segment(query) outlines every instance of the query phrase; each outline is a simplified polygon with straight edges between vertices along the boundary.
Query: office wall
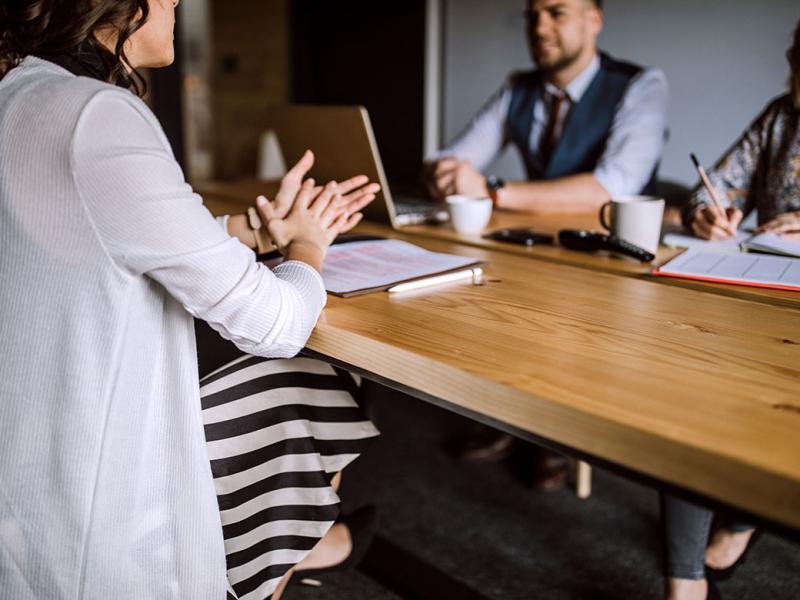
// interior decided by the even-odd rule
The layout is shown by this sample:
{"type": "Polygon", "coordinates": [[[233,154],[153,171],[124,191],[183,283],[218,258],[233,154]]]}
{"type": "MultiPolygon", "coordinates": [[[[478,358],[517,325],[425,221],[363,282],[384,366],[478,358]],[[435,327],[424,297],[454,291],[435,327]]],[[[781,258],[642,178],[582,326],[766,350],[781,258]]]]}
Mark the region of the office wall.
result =
{"type": "MultiPolygon", "coordinates": [[[[795,0],[732,0],[651,2],[644,0],[606,0],[606,23],[599,45],[611,54],[647,65],[659,66],[666,72],[671,88],[671,135],[661,167],[661,177],[693,185],[695,178],[687,155],[694,150],[704,163],[711,163],[724,151],[769,99],[786,89],[788,67],[784,55],[800,13],[800,4],[795,0]]],[[[510,70],[530,67],[524,36],[523,0],[446,0],[444,10],[444,74],[442,134],[445,141],[458,133],[470,117],[499,86],[510,70]]],[[[508,151],[493,168],[494,172],[511,178],[522,173],[517,157],[508,151]]]]}
{"type": "Polygon", "coordinates": [[[289,61],[289,0],[213,0],[210,4],[209,20],[212,34],[210,60],[210,104],[213,117],[213,137],[214,177],[219,178],[232,178],[251,175],[255,172],[257,142],[261,132],[264,108],[272,104],[287,103],[290,90],[289,61]]]}

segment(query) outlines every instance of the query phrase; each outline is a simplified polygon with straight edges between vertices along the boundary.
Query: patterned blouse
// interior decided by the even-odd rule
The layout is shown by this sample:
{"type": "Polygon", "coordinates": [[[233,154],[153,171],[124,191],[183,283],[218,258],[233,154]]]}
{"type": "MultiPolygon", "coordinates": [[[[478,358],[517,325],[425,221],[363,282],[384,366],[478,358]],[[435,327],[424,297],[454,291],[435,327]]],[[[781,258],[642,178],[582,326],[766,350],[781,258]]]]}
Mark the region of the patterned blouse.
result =
{"type": "MultiPolygon", "coordinates": [[[[786,212],[800,211],[800,110],[794,107],[791,95],[784,95],[772,101],[708,175],[722,202],[738,207],[746,214],[757,208],[759,224],[763,224],[786,212]]],[[[693,192],[691,199],[683,210],[684,225],[689,226],[696,210],[701,206],[712,202],[704,186],[698,186],[693,192]]]]}

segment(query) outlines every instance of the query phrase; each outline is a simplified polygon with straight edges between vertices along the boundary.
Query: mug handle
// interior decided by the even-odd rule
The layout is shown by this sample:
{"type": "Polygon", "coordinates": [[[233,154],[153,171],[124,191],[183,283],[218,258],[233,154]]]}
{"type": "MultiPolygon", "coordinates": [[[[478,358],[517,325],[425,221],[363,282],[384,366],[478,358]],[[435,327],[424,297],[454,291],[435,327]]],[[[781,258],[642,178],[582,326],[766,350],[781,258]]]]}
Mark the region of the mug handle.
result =
{"type": "Polygon", "coordinates": [[[612,201],[608,201],[602,205],[599,211],[599,220],[602,226],[609,231],[611,231],[611,228],[606,219],[606,208],[611,206],[612,201]]]}

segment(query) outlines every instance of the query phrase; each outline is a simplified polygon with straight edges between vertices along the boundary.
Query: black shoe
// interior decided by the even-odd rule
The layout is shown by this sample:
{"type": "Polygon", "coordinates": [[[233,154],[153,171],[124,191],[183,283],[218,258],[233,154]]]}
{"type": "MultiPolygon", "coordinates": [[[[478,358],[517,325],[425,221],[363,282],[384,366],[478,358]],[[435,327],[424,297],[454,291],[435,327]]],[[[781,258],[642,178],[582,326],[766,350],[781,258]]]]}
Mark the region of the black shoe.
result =
{"type": "Polygon", "coordinates": [[[457,459],[467,462],[499,462],[511,456],[519,444],[519,440],[509,434],[486,427],[481,431],[470,435],[458,441],[453,448],[453,453],[457,459]]]}
{"type": "Polygon", "coordinates": [[[346,526],[350,532],[352,546],[350,554],[342,561],[331,566],[317,569],[297,569],[294,574],[298,580],[333,572],[350,570],[356,568],[366,554],[376,533],[378,524],[377,511],[375,505],[367,505],[360,508],[349,515],[341,518],[338,522],[346,526]]]}
{"type": "Polygon", "coordinates": [[[560,490],[564,488],[569,478],[570,466],[573,461],[567,457],[544,448],[538,447],[535,452],[531,467],[532,470],[530,484],[537,490],[548,492],[560,490]]]}
{"type": "Polygon", "coordinates": [[[739,567],[746,562],[747,555],[756,543],[761,535],[762,531],[760,528],[754,532],[745,549],[736,561],[731,566],[724,569],[715,569],[706,565],[705,568],[708,580],[718,582],[727,580],[731,578],[739,567]]]}

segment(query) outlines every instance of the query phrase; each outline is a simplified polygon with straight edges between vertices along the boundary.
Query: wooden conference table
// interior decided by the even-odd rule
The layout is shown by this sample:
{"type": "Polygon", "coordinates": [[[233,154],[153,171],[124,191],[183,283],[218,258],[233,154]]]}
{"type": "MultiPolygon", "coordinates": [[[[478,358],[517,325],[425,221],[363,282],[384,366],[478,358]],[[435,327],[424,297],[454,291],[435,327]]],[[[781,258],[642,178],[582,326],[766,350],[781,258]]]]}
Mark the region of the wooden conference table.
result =
{"type": "MultiPolygon", "coordinates": [[[[363,225],[361,231],[403,239],[434,251],[466,255],[488,262],[482,286],[458,283],[395,295],[377,293],[346,299],[331,297],[306,347],[309,353],[411,394],[513,433],[640,476],[751,514],[780,530],[800,531],[800,331],[800,303],[790,297],[762,301],[714,291],[714,285],[704,288],[707,293],[679,285],[669,285],[611,267],[602,270],[508,250],[468,245],[445,238],[452,234],[415,229],[399,232],[377,225],[363,225]]],[[[206,198],[214,211],[229,210],[232,205],[206,198]]]]}
{"type": "MultiPolygon", "coordinates": [[[[733,297],[791,307],[800,308],[800,293],[735,285],[719,284],[658,276],[651,274],[653,266],[663,264],[683,250],[661,246],[653,264],[643,264],[629,258],[599,254],[590,254],[568,250],[557,245],[552,246],[544,245],[529,247],[484,239],[479,235],[459,234],[447,225],[419,225],[403,228],[403,232],[431,238],[456,242],[556,263],[574,266],[596,271],[637,278],[733,297]]],[[[512,227],[529,227],[539,232],[553,234],[564,228],[602,231],[597,214],[557,215],[544,215],[504,212],[495,211],[487,230],[512,227]]]]}

